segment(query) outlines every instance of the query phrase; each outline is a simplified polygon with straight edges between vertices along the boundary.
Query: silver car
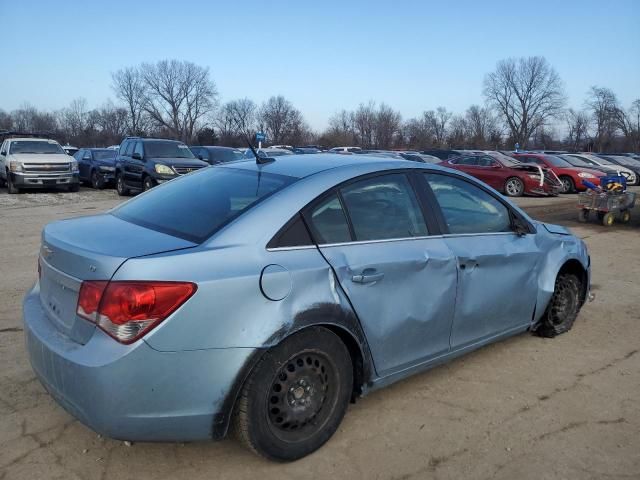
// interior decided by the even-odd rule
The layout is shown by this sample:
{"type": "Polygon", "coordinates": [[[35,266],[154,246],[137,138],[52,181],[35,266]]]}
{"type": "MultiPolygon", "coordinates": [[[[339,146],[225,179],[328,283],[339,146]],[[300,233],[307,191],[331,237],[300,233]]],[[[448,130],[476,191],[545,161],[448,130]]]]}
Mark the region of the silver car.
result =
{"type": "Polygon", "coordinates": [[[569,330],[589,293],[590,261],[585,244],[564,228],[534,221],[494,190],[465,174],[425,163],[354,155],[317,154],[240,162],[208,168],[164,184],[104,214],[51,223],[43,229],[38,281],[24,300],[25,335],[33,369],[51,395],[74,416],[97,432],[119,439],[142,441],[185,441],[223,438],[231,426],[251,449],[273,460],[294,460],[315,451],[334,434],[351,400],[492,342],[530,330],[549,337],[569,330]]]}

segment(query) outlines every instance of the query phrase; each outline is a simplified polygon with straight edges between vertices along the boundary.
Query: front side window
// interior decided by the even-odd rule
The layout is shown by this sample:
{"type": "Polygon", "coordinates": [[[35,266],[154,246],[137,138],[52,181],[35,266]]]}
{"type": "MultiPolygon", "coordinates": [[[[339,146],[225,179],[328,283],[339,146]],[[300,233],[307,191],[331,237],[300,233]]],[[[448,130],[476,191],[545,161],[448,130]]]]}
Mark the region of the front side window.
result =
{"type": "Polygon", "coordinates": [[[348,224],[347,219],[338,196],[334,193],[329,196],[311,210],[309,217],[311,225],[318,244],[342,243],[351,241],[351,237],[348,224]]]}
{"type": "Polygon", "coordinates": [[[509,209],[494,197],[480,188],[465,180],[451,176],[431,173],[425,175],[439,204],[450,234],[494,233],[512,231],[509,209]]]}
{"type": "Polygon", "coordinates": [[[138,153],[142,159],[144,157],[143,153],[144,154],[142,142],[138,142],[140,141],[136,142],[135,147],[133,153],[138,153]]]}
{"type": "Polygon", "coordinates": [[[155,188],[147,193],[124,204],[111,213],[117,217],[144,227],[198,243],[202,243],[219,229],[274,193],[294,182],[297,178],[254,171],[226,168],[210,168],[179,178],[159,188],[155,188]]]}
{"type": "Polygon", "coordinates": [[[428,235],[427,227],[419,205],[412,188],[405,174],[391,174],[371,178],[359,181],[342,188],[341,192],[355,235],[355,240],[362,241],[407,238],[428,235]]]}

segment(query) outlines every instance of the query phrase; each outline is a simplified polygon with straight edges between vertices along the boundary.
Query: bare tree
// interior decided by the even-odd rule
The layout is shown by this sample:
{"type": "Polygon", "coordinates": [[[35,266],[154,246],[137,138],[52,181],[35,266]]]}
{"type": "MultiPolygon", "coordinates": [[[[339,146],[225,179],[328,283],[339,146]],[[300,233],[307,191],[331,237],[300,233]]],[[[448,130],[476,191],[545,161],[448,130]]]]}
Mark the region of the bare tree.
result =
{"type": "Polygon", "coordinates": [[[616,119],[618,127],[624,136],[625,142],[624,148],[635,152],[640,151],[640,99],[637,99],[631,103],[631,107],[626,111],[620,108],[617,111],[616,119]]]}
{"type": "Polygon", "coordinates": [[[356,143],[354,125],[354,117],[353,113],[343,109],[332,116],[329,120],[329,126],[322,136],[321,141],[325,144],[332,146],[341,146],[352,145],[356,143]]]}
{"type": "Polygon", "coordinates": [[[551,119],[560,115],[566,102],[561,79],[545,58],[537,56],[517,59],[512,58],[500,61],[497,65],[496,70],[485,77],[484,84],[484,94],[490,106],[496,109],[509,129],[511,138],[525,148],[532,133],[551,119]]]}
{"type": "Polygon", "coordinates": [[[89,112],[86,99],[82,98],[76,98],[70,103],[69,107],[62,109],[59,113],[59,121],[62,129],[66,132],[67,136],[66,140],[76,143],[83,140],[85,130],[88,126],[89,116],[89,112]]]}
{"type": "Polygon", "coordinates": [[[375,144],[376,148],[383,149],[389,149],[394,145],[396,138],[400,133],[401,125],[401,114],[390,107],[383,103],[379,107],[375,117],[375,128],[374,126],[375,144]]]}
{"type": "Polygon", "coordinates": [[[133,135],[140,135],[143,133],[144,115],[144,105],[146,97],[146,86],[139,69],[135,67],[130,67],[119,70],[112,74],[112,87],[116,95],[126,106],[129,117],[129,133],[133,135]]]}
{"type": "Polygon", "coordinates": [[[375,104],[372,100],[367,104],[360,104],[360,105],[353,115],[353,122],[357,140],[360,146],[367,148],[372,148],[374,145],[375,136],[376,118],[375,104]]]}
{"type": "Polygon", "coordinates": [[[217,91],[214,83],[209,77],[209,69],[190,62],[174,60],[164,60],[153,64],[143,63],[139,71],[145,86],[146,95],[143,105],[144,110],[158,127],[165,129],[172,135],[186,142],[193,140],[197,127],[202,127],[201,122],[203,118],[212,112],[216,105],[217,91]]]}
{"type": "Polygon", "coordinates": [[[465,116],[464,127],[466,131],[465,138],[465,143],[468,143],[471,147],[480,149],[495,148],[496,143],[500,143],[500,138],[499,130],[496,119],[488,108],[473,105],[466,110],[465,116]]]}
{"type": "Polygon", "coordinates": [[[446,143],[447,129],[448,123],[452,117],[452,113],[448,112],[445,107],[438,107],[435,113],[434,118],[434,124],[433,122],[435,140],[438,146],[444,147],[446,143]]]}
{"type": "Polygon", "coordinates": [[[230,101],[223,105],[217,114],[213,123],[220,138],[220,142],[224,145],[237,146],[245,144],[244,134],[251,135],[255,129],[256,112],[257,108],[254,102],[247,98],[230,101]]]}
{"type": "Polygon", "coordinates": [[[592,86],[588,94],[586,102],[586,106],[590,109],[594,126],[594,148],[599,152],[607,149],[611,144],[619,127],[618,118],[620,109],[617,97],[611,89],[602,87],[592,86]]]}
{"type": "Polygon", "coordinates": [[[267,136],[269,143],[274,144],[290,143],[295,144],[303,140],[303,138],[308,132],[308,128],[305,123],[301,113],[290,102],[280,95],[271,97],[262,105],[258,114],[258,121],[267,136]]]}
{"type": "Polygon", "coordinates": [[[584,111],[576,111],[570,108],[567,111],[565,115],[565,120],[567,128],[567,136],[565,141],[569,149],[573,151],[578,151],[582,149],[584,142],[588,140],[588,132],[590,124],[590,120],[588,112],[584,111]]]}

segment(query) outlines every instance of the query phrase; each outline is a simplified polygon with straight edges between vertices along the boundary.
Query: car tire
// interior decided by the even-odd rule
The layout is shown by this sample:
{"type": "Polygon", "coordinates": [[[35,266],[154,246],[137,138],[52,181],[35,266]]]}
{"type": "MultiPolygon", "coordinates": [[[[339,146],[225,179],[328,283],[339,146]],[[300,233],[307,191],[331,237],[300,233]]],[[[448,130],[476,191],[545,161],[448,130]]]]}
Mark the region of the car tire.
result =
{"type": "Polygon", "coordinates": [[[103,189],[104,187],[104,181],[102,177],[100,176],[96,170],[92,170],[90,176],[90,183],[92,188],[97,189],[103,189]]]}
{"type": "Polygon", "coordinates": [[[519,197],[523,195],[525,187],[523,182],[520,178],[516,177],[511,177],[506,180],[504,187],[505,194],[510,197],[519,197]]]}
{"type": "Polygon", "coordinates": [[[576,191],[575,183],[574,182],[572,178],[568,176],[561,176],[560,179],[562,183],[563,188],[562,193],[568,194],[573,193],[576,191]]]}
{"type": "Polygon", "coordinates": [[[335,433],[345,414],[353,389],[353,369],[351,357],[347,348],[337,335],[323,327],[311,327],[291,336],[264,354],[245,381],[234,409],[233,428],[239,440],[252,451],[269,459],[280,461],[292,461],[308,455],[319,448],[335,433]]]}
{"type": "Polygon", "coordinates": [[[68,191],[70,192],[74,192],[74,193],[79,191],[79,184],[77,183],[73,184],[72,183],[69,187],[68,185],[68,191]]]}
{"type": "Polygon", "coordinates": [[[143,185],[143,191],[147,191],[153,188],[157,185],[155,181],[149,176],[145,176],[143,179],[142,187],[143,185]]]}
{"type": "Polygon", "coordinates": [[[619,221],[622,223],[629,223],[631,219],[631,212],[628,210],[622,210],[620,213],[619,221]]]}
{"type": "Polygon", "coordinates": [[[12,182],[11,176],[9,172],[7,172],[7,189],[9,194],[18,194],[20,193],[20,189],[14,185],[13,180],[12,182]]]}
{"type": "Polygon", "coordinates": [[[581,290],[582,286],[580,281],[574,274],[564,273],[560,273],[557,277],[553,294],[545,311],[536,332],[539,336],[551,338],[568,331],[571,329],[581,307],[581,290]]]}
{"type": "Polygon", "coordinates": [[[122,173],[118,173],[116,179],[116,190],[119,196],[127,196],[130,194],[130,190],[126,186],[124,182],[124,177],[122,173]]]}

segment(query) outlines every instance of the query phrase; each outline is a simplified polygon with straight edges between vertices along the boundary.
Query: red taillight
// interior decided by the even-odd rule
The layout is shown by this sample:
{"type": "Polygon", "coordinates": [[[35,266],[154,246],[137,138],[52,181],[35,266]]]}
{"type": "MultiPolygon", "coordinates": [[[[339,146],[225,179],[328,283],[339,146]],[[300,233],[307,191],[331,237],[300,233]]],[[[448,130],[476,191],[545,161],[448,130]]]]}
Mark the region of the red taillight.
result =
{"type": "Polygon", "coordinates": [[[93,322],[96,322],[98,309],[103,292],[108,282],[106,281],[86,281],[81,284],[78,301],[77,310],[77,314],[82,317],[93,322]]]}
{"type": "Polygon", "coordinates": [[[147,333],[172,313],[194,294],[197,289],[195,284],[187,282],[158,282],[124,281],[104,282],[89,281],[82,284],[78,304],[77,313],[84,318],[96,322],[98,326],[115,339],[122,343],[131,343],[147,333]]]}

